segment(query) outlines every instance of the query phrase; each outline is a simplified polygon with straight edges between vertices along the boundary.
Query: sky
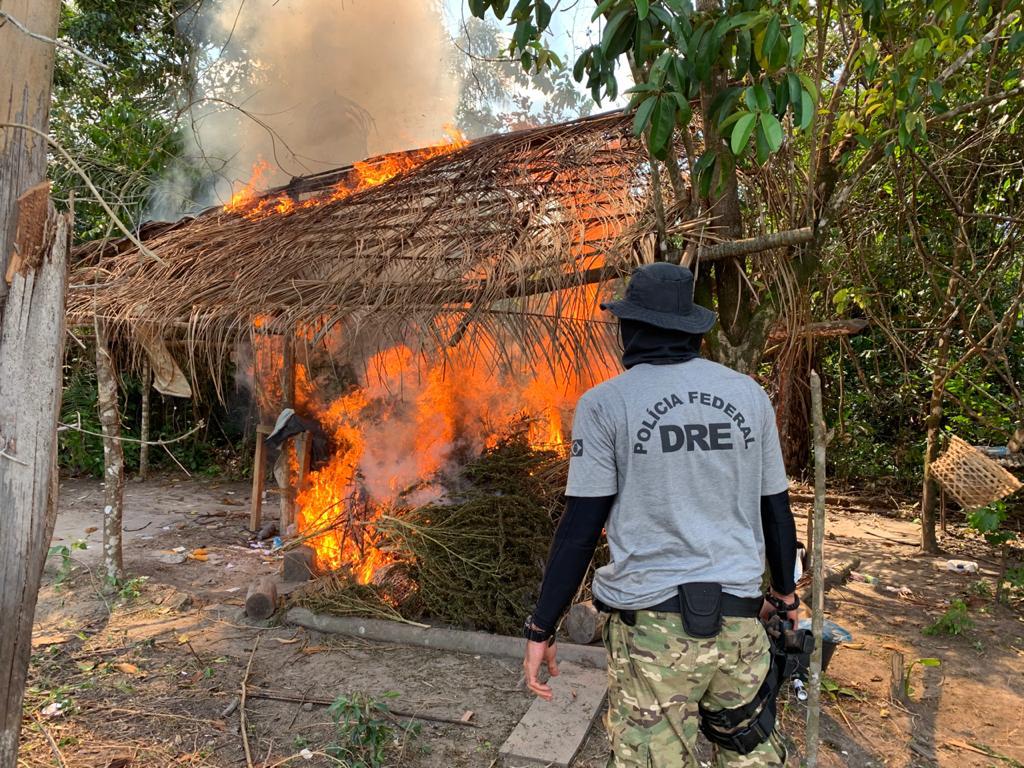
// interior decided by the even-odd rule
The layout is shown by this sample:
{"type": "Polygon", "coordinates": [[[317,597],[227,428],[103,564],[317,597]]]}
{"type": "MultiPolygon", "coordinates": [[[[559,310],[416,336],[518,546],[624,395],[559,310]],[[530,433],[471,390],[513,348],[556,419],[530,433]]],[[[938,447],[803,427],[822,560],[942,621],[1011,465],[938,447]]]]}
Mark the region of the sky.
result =
{"type": "MultiPolygon", "coordinates": [[[[581,51],[600,40],[600,22],[590,21],[597,4],[592,0],[565,0],[554,4],[555,10],[547,35],[548,41],[555,53],[559,55],[566,67],[571,69],[581,51]]],[[[453,37],[457,36],[463,20],[470,17],[467,0],[443,0],[445,23],[453,37]]],[[[630,97],[622,95],[633,84],[628,68],[622,66],[617,70],[620,96],[613,102],[603,100],[601,105],[596,111],[605,111],[626,106],[630,97]]],[[[581,92],[590,95],[584,83],[577,86],[581,92]]],[[[510,25],[508,34],[510,38],[513,29],[510,25]]],[[[493,18],[493,14],[488,13],[488,18],[493,18]]]]}

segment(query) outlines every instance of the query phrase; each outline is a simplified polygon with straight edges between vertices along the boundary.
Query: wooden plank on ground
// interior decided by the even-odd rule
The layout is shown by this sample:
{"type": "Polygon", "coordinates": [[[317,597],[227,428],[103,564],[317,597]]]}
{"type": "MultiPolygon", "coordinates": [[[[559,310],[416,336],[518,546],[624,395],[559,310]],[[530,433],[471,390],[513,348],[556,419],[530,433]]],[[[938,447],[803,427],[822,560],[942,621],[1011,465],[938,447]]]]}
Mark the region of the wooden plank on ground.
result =
{"type": "Polygon", "coordinates": [[[537,698],[500,749],[500,754],[507,768],[538,765],[566,768],[579,750],[601,708],[607,692],[607,675],[605,671],[567,663],[560,663],[561,675],[548,681],[555,693],[551,702],[537,698]]]}

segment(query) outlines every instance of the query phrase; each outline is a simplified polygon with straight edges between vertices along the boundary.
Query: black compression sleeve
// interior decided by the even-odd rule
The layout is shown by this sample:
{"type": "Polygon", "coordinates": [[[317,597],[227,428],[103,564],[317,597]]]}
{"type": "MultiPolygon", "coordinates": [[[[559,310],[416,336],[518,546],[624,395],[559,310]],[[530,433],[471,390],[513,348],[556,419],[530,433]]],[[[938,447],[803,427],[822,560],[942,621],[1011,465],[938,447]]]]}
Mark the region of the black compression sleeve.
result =
{"type": "Polygon", "coordinates": [[[565,510],[554,537],[545,571],[540,594],[532,619],[535,626],[544,631],[552,631],[582,582],[615,499],[615,495],[600,497],[567,497],[565,510]]]}
{"type": "Polygon", "coordinates": [[[760,504],[762,525],[765,543],[766,557],[771,576],[772,587],[779,593],[788,595],[795,590],[794,573],[797,546],[796,529],[789,502],[788,490],[777,494],[762,496],[760,504]]]}

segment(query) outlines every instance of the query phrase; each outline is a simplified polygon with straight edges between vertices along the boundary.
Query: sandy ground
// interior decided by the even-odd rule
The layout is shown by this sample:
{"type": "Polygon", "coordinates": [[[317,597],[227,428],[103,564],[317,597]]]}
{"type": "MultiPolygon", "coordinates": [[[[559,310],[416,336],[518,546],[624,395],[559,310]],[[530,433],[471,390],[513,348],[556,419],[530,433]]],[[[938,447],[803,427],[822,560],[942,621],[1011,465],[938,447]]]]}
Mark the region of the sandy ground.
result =
{"type": "MultiPolygon", "coordinates": [[[[38,606],[20,764],[26,766],[246,766],[236,699],[244,678],[249,689],[298,697],[299,703],[250,698],[245,707],[253,766],[336,765],[323,751],[339,740],[326,707],[311,703],[363,691],[394,709],[455,719],[472,710],[474,727],[422,721],[416,734],[396,724],[387,764],[422,768],[497,765],[498,748],[532,701],[519,685],[519,661],[378,644],[245,619],[242,607],[246,587],[255,576],[279,571],[279,557],[248,546],[246,484],[166,477],[128,486],[124,566],[137,580],[116,599],[101,595],[98,571],[102,490],[96,481],[63,481],[55,546],[85,540],[88,549],[74,550],[67,570],[59,554],[50,557],[38,606]],[[181,559],[201,546],[207,550],[207,560],[181,559]]],[[[980,576],[946,572],[945,560],[916,556],[916,524],[873,512],[830,509],[825,560],[834,567],[861,557],[860,572],[879,578],[881,585],[854,582],[828,593],[828,616],[854,633],[854,642],[838,651],[826,675],[835,692],[824,695],[821,764],[831,766],[1010,766],[1024,764],[1024,621],[1019,610],[995,604],[976,584],[995,575],[985,547],[954,535],[943,540],[951,555],[980,561],[980,576]],[[927,637],[922,633],[956,596],[968,599],[974,626],[958,636],[927,637]],[[910,697],[903,701],[890,698],[892,653],[901,652],[906,664],[921,658],[940,658],[939,667],[913,667],[910,697]]],[[[783,730],[799,753],[806,707],[787,695],[781,702],[783,730]]],[[[597,768],[607,761],[607,743],[598,725],[576,760],[577,768],[597,768]]]]}

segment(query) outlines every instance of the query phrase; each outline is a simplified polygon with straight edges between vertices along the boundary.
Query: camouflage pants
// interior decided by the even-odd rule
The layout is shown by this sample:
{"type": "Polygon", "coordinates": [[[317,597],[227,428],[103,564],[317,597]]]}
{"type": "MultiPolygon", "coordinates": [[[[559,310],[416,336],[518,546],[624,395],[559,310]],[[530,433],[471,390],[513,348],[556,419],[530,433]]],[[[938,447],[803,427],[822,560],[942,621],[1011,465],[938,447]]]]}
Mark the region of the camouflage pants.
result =
{"type": "MultiPolygon", "coordinates": [[[[614,613],[606,624],[604,638],[609,657],[609,702],[606,724],[613,752],[607,768],[696,768],[700,765],[694,751],[698,730],[698,702],[710,709],[733,708],[752,701],[770,667],[769,641],[758,619],[725,617],[720,635],[707,639],[692,638],[684,632],[679,614],[638,610],[636,624],[630,628],[614,613]]],[[[776,733],[746,756],[717,746],[717,766],[732,768],[758,768],[784,765],[785,751],[776,733]]]]}

